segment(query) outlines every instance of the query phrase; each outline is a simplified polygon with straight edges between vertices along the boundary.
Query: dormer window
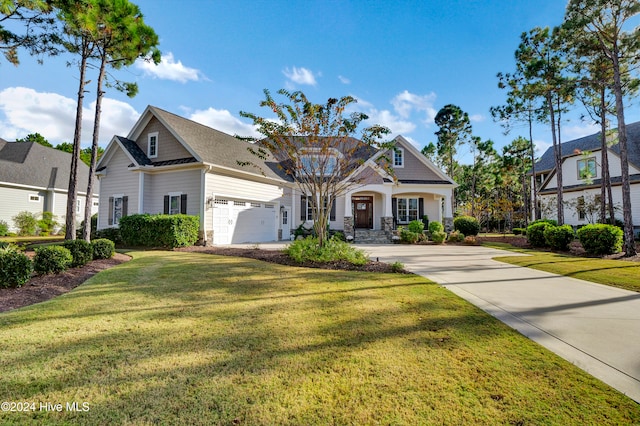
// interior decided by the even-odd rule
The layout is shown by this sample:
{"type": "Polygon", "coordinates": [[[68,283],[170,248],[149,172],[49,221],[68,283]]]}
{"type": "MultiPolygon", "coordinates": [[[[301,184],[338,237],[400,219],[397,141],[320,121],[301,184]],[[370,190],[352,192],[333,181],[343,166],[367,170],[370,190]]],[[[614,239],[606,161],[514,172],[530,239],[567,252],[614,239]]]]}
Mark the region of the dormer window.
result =
{"type": "Polygon", "coordinates": [[[156,158],[158,155],[158,132],[156,132],[148,134],[148,147],[147,156],[150,158],[156,158]]]}
{"type": "Polygon", "coordinates": [[[399,168],[403,168],[404,166],[404,149],[402,148],[396,148],[398,147],[394,148],[393,159],[393,163],[394,167],[399,168]]]}
{"type": "Polygon", "coordinates": [[[578,179],[582,180],[586,179],[597,178],[596,159],[593,157],[589,158],[577,160],[578,179]]]}
{"type": "Polygon", "coordinates": [[[306,175],[325,176],[331,175],[336,171],[338,164],[338,159],[335,153],[310,153],[301,155],[299,159],[299,166],[301,173],[306,175]]]}

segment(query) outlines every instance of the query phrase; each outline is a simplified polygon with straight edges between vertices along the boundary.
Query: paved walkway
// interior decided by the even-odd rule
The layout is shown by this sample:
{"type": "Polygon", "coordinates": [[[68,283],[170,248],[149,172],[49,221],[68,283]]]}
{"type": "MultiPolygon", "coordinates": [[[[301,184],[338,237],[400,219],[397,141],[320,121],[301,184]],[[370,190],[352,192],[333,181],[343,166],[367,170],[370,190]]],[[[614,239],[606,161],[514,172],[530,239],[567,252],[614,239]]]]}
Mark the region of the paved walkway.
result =
{"type": "Polygon", "coordinates": [[[431,279],[504,322],[513,328],[640,403],[640,293],[633,292],[494,261],[493,257],[515,254],[499,250],[475,246],[362,245],[358,245],[374,258],[390,263],[397,261],[404,263],[406,269],[431,279]]]}

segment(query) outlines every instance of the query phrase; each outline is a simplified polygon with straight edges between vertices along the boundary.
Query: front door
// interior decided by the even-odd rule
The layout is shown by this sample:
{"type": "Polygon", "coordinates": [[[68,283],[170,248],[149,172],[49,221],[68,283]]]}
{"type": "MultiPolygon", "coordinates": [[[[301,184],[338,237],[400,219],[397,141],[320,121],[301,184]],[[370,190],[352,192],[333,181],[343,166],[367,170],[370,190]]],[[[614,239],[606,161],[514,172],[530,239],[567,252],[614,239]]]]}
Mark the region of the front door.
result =
{"type": "Polygon", "coordinates": [[[369,196],[353,196],[352,199],[352,208],[354,216],[354,224],[355,228],[373,229],[373,197],[369,196]]]}

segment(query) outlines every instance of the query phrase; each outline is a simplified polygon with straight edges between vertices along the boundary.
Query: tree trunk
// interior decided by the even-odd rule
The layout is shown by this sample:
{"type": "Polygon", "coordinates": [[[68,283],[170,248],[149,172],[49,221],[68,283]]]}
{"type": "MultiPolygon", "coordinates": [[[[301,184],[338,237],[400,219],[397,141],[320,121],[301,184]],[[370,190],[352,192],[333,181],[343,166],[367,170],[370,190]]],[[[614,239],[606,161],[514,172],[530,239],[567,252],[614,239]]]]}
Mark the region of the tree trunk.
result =
{"type": "Polygon", "coordinates": [[[563,200],[563,191],[562,168],[562,151],[556,131],[555,110],[554,111],[553,101],[551,93],[548,93],[547,100],[548,105],[552,130],[552,138],[554,150],[557,186],[557,219],[558,225],[563,225],[564,221],[563,200]]]}
{"type": "Polygon", "coordinates": [[[84,215],[84,227],[82,237],[85,241],[90,242],[91,238],[91,213],[93,201],[92,197],[93,193],[93,188],[95,177],[95,171],[97,159],[101,110],[101,102],[104,94],[102,87],[106,66],[106,55],[103,55],[102,57],[97,84],[97,94],[95,110],[93,134],[92,144],[91,159],[89,170],[88,182],[84,215]]]}
{"type": "Polygon", "coordinates": [[[535,156],[535,152],[533,139],[532,132],[532,122],[531,111],[529,111],[529,117],[528,121],[529,127],[530,154],[532,164],[532,193],[533,215],[533,220],[537,220],[539,217],[539,211],[537,199],[537,186],[536,177],[535,156]]]}
{"type": "Polygon", "coordinates": [[[80,67],[80,75],[77,102],[75,126],[73,144],[73,148],[67,198],[67,209],[65,221],[66,230],[65,231],[65,240],[76,240],[76,234],[77,180],[80,157],[81,143],[82,119],[86,69],[89,52],[89,41],[83,38],[82,43],[82,57],[80,67]]]}
{"type": "Polygon", "coordinates": [[[616,112],[618,124],[618,140],[620,152],[622,183],[623,216],[624,228],[624,242],[625,256],[630,257],[636,255],[631,205],[628,156],[626,126],[625,122],[623,100],[623,93],[620,72],[618,47],[614,43],[614,50],[611,58],[613,63],[614,79],[614,88],[616,103],[616,112]]]}

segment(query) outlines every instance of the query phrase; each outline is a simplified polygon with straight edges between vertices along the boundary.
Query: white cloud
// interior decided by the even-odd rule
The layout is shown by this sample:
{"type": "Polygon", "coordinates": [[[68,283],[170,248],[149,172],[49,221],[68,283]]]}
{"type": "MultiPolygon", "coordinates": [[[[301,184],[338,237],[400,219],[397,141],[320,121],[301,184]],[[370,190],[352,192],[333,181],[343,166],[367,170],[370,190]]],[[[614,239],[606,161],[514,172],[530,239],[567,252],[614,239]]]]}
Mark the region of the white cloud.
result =
{"type": "Polygon", "coordinates": [[[338,78],[340,81],[342,83],[346,85],[351,83],[351,80],[341,75],[339,75],[338,78]]]}
{"type": "Polygon", "coordinates": [[[312,71],[302,67],[301,68],[293,67],[293,69],[285,68],[282,73],[286,76],[289,81],[301,85],[309,85],[316,86],[317,82],[314,75],[312,71]]]}
{"type": "Polygon", "coordinates": [[[241,121],[235,117],[227,110],[218,110],[211,107],[205,110],[197,110],[188,117],[194,121],[231,135],[248,136],[259,137],[260,135],[256,130],[254,126],[250,124],[241,121]]]}
{"type": "Polygon", "coordinates": [[[183,83],[190,81],[198,81],[204,79],[203,74],[197,69],[184,66],[181,61],[175,61],[173,53],[169,52],[162,55],[161,62],[157,65],[150,61],[146,61],[139,58],[134,65],[145,73],[144,74],[155,78],[176,81],[183,83]]]}
{"type": "Polygon", "coordinates": [[[366,122],[367,125],[372,125],[376,124],[388,127],[391,131],[391,137],[401,134],[409,133],[416,129],[416,125],[410,121],[404,120],[396,115],[387,110],[370,109],[365,113],[370,117],[366,122]]]}
{"type": "Polygon", "coordinates": [[[552,143],[550,142],[545,141],[541,140],[534,140],[534,144],[535,156],[538,157],[542,156],[552,145],[552,143]]]}
{"type": "Polygon", "coordinates": [[[432,93],[425,95],[419,95],[411,93],[406,90],[394,97],[391,101],[395,111],[403,118],[408,119],[414,110],[425,114],[424,118],[420,121],[427,125],[433,123],[435,117],[437,112],[433,106],[436,99],[436,94],[432,92],[432,93]]]}
{"type": "Polygon", "coordinates": [[[561,129],[562,142],[576,139],[596,133],[600,131],[600,125],[593,123],[584,123],[584,124],[572,126],[564,125],[561,129]]]}
{"type": "MultiPolygon", "coordinates": [[[[63,142],[73,142],[76,108],[76,100],[54,93],[37,92],[33,89],[22,87],[11,87],[0,92],[0,112],[4,114],[4,118],[0,117],[1,137],[7,140],[11,140],[24,137],[28,134],[38,132],[54,145],[63,142]]],[[[104,147],[114,135],[126,135],[140,115],[129,104],[108,98],[103,98],[99,142],[104,147]]],[[[89,146],[92,138],[95,101],[83,107],[82,147],[89,146]]]]}
{"type": "Polygon", "coordinates": [[[477,122],[475,123],[483,122],[487,119],[486,118],[484,115],[480,114],[472,114],[474,115],[470,115],[469,118],[471,122],[477,122]]]}

